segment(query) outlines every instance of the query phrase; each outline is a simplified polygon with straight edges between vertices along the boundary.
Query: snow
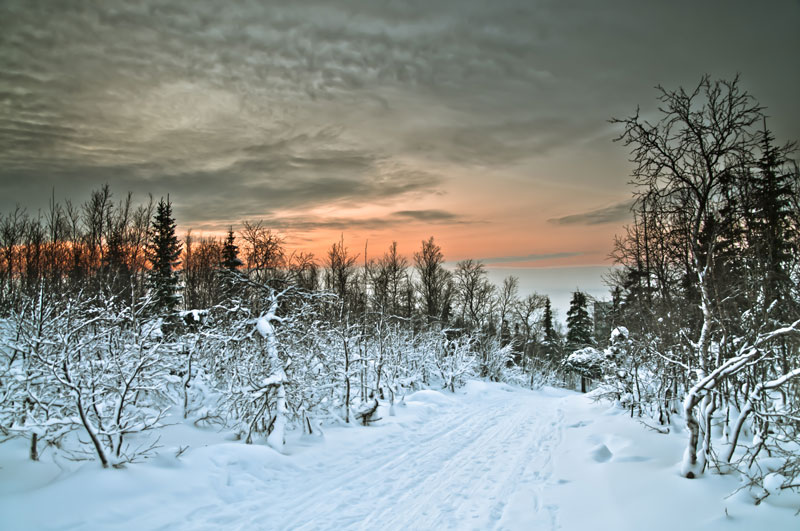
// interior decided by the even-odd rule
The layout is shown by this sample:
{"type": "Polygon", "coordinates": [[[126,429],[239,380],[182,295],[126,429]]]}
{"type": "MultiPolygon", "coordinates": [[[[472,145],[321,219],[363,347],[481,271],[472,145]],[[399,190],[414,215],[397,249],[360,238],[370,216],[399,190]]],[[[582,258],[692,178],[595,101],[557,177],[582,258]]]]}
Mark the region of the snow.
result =
{"type": "MultiPolygon", "coordinates": [[[[383,419],[369,426],[326,426],[324,438],[287,430],[283,455],[257,439],[253,446],[230,440],[232,434],[194,426],[190,420],[171,418],[173,424],[163,429],[159,455],[123,469],[102,469],[97,462],[76,463],[53,458],[53,452],[45,452],[40,463],[28,461],[25,441],[13,440],[0,445],[0,510],[3,529],[513,529],[715,530],[800,529],[796,509],[763,503],[757,506],[745,491],[729,497],[740,485],[735,476],[706,475],[693,481],[680,477],[678,459],[685,444],[685,434],[677,424],[667,436],[646,429],[622,410],[569,391],[552,388],[530,391],[484,381],[471,381],[455,393],[426,390],[407,395],[391,417],[384,402],[376,415],[383,419]]],[[[767,483],[768,489],[779,489],[781,480],[776,473],[767,483]]]]}
{"type": "Polygon", "coordinates": [[[586,347],[572,352],[568,357],[568,362],[573,365],[585,367],[598,366],[604,361],[605,357],[602,351],[592,347],[586,347]]]}
{"type": "Polygon", "coordinates": [[[259,333],[261,337],[266,338],[274,334],[274,330],[269,318],[269,316],[262,316],[257,320],[256,324],[256,328],[259,333]]]}
{"type": "Polygon", "coordinates": [[[620,326],[613,329],[610,336],[610,340],[612,344],[613,344],[619,341],[628,339],[631,336],[627,328],[623,326],[620,326]]]}

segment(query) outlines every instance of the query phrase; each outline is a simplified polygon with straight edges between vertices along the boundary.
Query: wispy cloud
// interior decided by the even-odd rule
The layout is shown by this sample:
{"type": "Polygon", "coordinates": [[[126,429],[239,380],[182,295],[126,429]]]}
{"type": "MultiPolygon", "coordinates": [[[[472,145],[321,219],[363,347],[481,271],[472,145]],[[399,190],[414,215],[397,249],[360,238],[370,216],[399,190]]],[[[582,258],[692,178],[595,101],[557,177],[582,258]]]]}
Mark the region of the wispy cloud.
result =
{"type": "MultiPolygon", "coordinates": [[[[345,231],[363,229],[372,230],[385,229],[412,224],[428,225],[433,224],[465,224],[473,221],[450,212],[439,210],[421,210],[417,211],[401,211],[391,213],[385,216],[357,217],[340,217],[305,215],[263,216],[243,216],[260,221],[271,228],[286,231],[299,231],[306,232],[320,229],[345,231]]],[[[218,222],[208,221],[197,227],[203,230],[218,231],[227,227],[227,222],[218,222]]]]}
{"type": "Polygon", "coordinates": [[[464,222],[461,218],[455,214],[447,211],[435,209],[429,210],[407,210],[394,212],[392,216],[396,218],[405,218],[418,221],[422,221],[430,223],[443,222],[464,222]]]}
{"type": "Polygon", "coordinates": [[[615,223],[628,220],[631,214],[630,210],[633,203],[631,200],[609,206],[589,211],[565,216],[561,217],[548,219],[549,223],[560,225],[595,225],[609,223],[615,223]]]}
{"type": "Polygon", "coordinates": [[[483,258],[479,260],[486,264],[515,263],[519,263],[557,259],[573,257],[582,255],[582,252],[562,252],[560,253],[538,254],[532,254],[521,256],[511,256],[499,257],[483,258]]]}

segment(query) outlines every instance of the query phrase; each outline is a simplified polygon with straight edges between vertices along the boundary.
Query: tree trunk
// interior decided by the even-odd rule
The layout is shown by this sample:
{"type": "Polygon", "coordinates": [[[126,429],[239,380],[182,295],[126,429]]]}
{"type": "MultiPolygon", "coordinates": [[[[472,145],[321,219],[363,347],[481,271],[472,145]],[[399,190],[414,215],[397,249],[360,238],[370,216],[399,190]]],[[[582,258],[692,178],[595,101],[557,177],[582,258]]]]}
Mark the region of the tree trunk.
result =
{"type": "Polygon", "coordinates": [[[109,464],[103,448],[94,428],[86,415],[84,410],[81,396],[79,391],[75,391],[77,398],[77,405],[79,414],[84,427],[88,433],[103,467],[107,469],[109,464]]]}
{"type": "Polygon", "coordinates": [[[349,374],[349,353],[347,339],[343,334],[344,351],[345,357],[345,368],[344,372],[345,386],[345,401],[344,406],[345,422],[349,424],[349,409],[351,389],[351,384],[349,374]]]}
{"type": "MultiPolygon", "coordinates": [[[[688,478],[693,478],[700,474],[704,468],[706,455],[704,454],[698,470],[697,448],[699,441],[699,424],[695,417],[695,408],[702,398],[690,393],[684,401],[684,412],[686,425],[690,435],[685,454],[682,470],[683,475],[688,478]]],[[[708,355],[711,339],[712,316],[711,301],[707,281],[708,266],[698,274],[701,291],[701,308],[703,315],[703,322],[699,339],[697,343],[698,359],[700,365],[699,380],[705,378],[708,373],[708,355]]]]}
{"type": "Polygon", "coordinates": [[[35,432],[33,432],[31,437],[30,454],[30,459],[33,461],[38,461],[39,457],[37,443],[38,445],[38,434],[35,432]]]}

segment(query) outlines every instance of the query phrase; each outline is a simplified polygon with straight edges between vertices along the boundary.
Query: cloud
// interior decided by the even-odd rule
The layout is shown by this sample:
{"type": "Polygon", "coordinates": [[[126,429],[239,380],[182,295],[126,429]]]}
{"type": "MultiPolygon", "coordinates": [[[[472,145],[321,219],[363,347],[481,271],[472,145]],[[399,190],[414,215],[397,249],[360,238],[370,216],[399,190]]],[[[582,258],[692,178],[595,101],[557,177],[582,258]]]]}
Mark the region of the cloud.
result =
{"type": "MultiPolygon", "coordinates": [[[[214,1],[132,3],[112,0],[84,9],[33,1],[3,3],[0,9],[0,91],[11,115],[0,115],[0,158],[36,168],[43,159],[61,166],[121,166],[145,160],[195,171],[200,163],[217,163],[240,155],[242,165],[251,164],[259,137],[271,139],[260,154],[263,161],[288,138],[337,142],[339,133],[328,139],[316,135],[333,125],[347,132],[360,149],[383,156],[395,156],[414,132],[442,158],[466,164],[489,164],[516,158],[532,149],[528,138],[513,139],[513,124],[506,129],[503,122],[519,114],[532,89],[552,82],[552,73],[536,66],[535,47],[540,35],[520,19],[535,19],[534,10],[522,3],[508,2],[516,16],[476,1],[458,3],[462,17],[452,17],[452,6],[356,5],[348,2],[289,4],[230,2],[222,12],[214,1]],[[416,122],[418,114],[431,117],[430,127],[416,122]],[[354,131],[352,120],[357,119],[365,132],[354,131]],[[464,111],[473,117],[468,125],[462,126],[464,111]],[[382,116],[395,126],[383,127],[382,116]]],[[[328,159],[314,158],[320,164],[346,163],[348,145],[341,143],[328,159]]],[[[547,137],[551,128],[534,127],[547,137]]],[[[295,163],[302,164],[304,153],[298,152],[295,163]]]]}
{"type": "MultiPolygon", "coordinates": [[[[243,171],[241,167],[194,172],[159,174],[159,169],[150,164],[137,165],[63,168],[52,166],[45,171],[27,169],[6,173],[10,178],[0,180],[0,211],[7,211],[17,203],[30,205],[50,194],[42,192],[54,189],[57,199],[69,199],[78,204],[88,198],[89,192],[104,183],[108,183],[116,197],[132,191],[140,201],[152,193],[156,197],[171,194],[178,223],[191,225],[212,221],[226,225],[247,218],[269,217],[273,211],[296,211],[323,206],[355,208],[366,204],[375,206],[394,204],[409,196],[430,194],[440,186],[442,180],[437,174],[386,167],[365,157],[363,161],[351,164],[336,163],[328,166],[314,159],[304,159],[297,168],[281,171],[259,168],[243,171]]],[[[392,223],[424,220],[427,215],[427,222],[459,221],[457,216],[443,212],[408,211],[391,216],[392,223]]]]}
{"type": "Polygon", "coordinates": [[[458,221],[460,218],[453,213],[441,210],[406,210],[404,211],[398,211],[393,213],[393,216],[399,218],[407,218],[413,220],[429,222],[451,222],[458,221]]]}
{"type": "Polygon", "coordinates": [[[620,203],[594,210],[565,216],[557,218],[548,219],[548,222],[557,225],[595,225],[609,223],[616,223],[630,219],[630,210],[633,204],[632,200],[620,203]]]}
{"type": "Polygon", "coordinates": [[[492,167],[500,167],[516,163],[520,161],[544,156],[557,149],[573,146],[591,138],[607,128],[605,123],[599,121],[594,124],[588,125],[573,117],[563,116],[542,116],[525,120],[514,120],[494,121],[487,119],[485,123],[478,123],[467,126],[441,125],[413,132],[405,140],[405,148],[412,153],[421,154],[435,160],[441,160],[467,166],[492,167]]]}
{"type": "Polygon", "coordinates": [[[584,253],[580,252],[559,252],[561,253],[538,254],[532,254],[521,256],[513,256],[499,257],[483,258],[479,260],[486,264],[495,264],[508,263],[527,262],[565,258],[583,255],[584,253]]]}
{"type": "MultiPolygon", "coordinates": [[[[429,225],[433,223],[442,224],[464,224],[472,221],[450,212],[435,210],[420,210],[418,211],[403,211],[393,212],[385,216],[357,217],[344,217],[290,214],[292,215],[243,216],[242,219],[257,219],[271,228],[287,231],[301,231],[305,232],[322,229],[331,230],[356,230],[360,229],[373,230],[389,229],[414,223],[429,225]]],[[[215,222],[210,220],[197,227],[203,230],[217,231],[228,226],[231,222],[215,222]]]]}
{"type": "MultiPolygon", "coordinates": [[[[628,113],[636,103],[652,101],[652,85],[692,83],[708,64],[719,66],[721,76],[743,69],[756,95],[761,83],[776,111],[775,124],[795,137],[797,71],[773,68],[791,61],[798,33],[791,26],[797,6],[768,11],[744,2],[723,11],[716,4],[691,5],[693,16],[686,20],[687,1],[657,5],[626,0],[592,3],[459,0],[388,2],[323,0],[304,2],[195,1],[112,0],[96,3],[7,0],[0,2],[0,212],[19,201],[33,210],[46,205],[46,192],[55,187],[56,196],[81,201],[106,181],[117,194],[172,194],[181,223],[234,222],[244,216],[269,216],[285,209],[378,205],[413,214],[392,216],[389,221],[458,222],[430,210],[413,211],[420,198],[442,198],[450,185],[466,191],[485,167],[518,170],[509,180],[526,174],[538,179],[573,154],[568,149],[600,137],[591,172],[561,171],[576,176],[570,185],[603,188],[621,173],[605,163],[621,148],[603,140],[614,135],[605,129],[608,117],[628,113]],[[676,26],[683,32],[665,56],[659,44],[672,38],[676,26]]],[[[620,206],[550,220],[555,224],[605,223],[625,218],[620,206]]]]}

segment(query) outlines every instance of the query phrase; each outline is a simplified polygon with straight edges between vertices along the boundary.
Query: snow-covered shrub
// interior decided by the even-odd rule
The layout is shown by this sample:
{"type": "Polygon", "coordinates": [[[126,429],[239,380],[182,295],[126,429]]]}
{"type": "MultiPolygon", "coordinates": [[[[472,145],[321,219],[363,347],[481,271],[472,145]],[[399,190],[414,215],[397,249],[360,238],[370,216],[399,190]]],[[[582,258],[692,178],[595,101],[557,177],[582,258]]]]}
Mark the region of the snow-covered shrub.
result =
{"type": "Polygon", "coordinates": [[[455,387],[463,385],[468,377],[474,374],[474,368],[477,362],[476,357],[472,351],[474,341],[469,336],[460,335],[448,340],[446,333],[431,337],[432,343],[431,347],[436,353],[434,361],[442,381],[443,387],[455,392],[455,387]]]}
{"type": "Polygon", "coordinates": [[[601,351],[591,347],[577,351],[565,360],[564,365],[584,377],[600,382],[594,396],[615,402],[621,407],[641,415],[652,415],[659,411],[659,422],[663,423],[667,420],[663,413],[663,380],[657,376],[657,369],[644,354],[644,346],[632,338],[626,327],[616,327],[611,332],[608,347],[601,351]]]}
{"type": "Polygon", "coordinates": [[[480,374],[488,378],[493,381],[503,381],[506,369],[513,363],[513,344],[502,345],[499,336],[494,336],[488,337],[483,334],[479,336],[478,347],[480,354],[480,374]]]}
{"type": "Polygon", "coordinates": [[[49,299],[41,291],[37,300],[29,300],[10,319],[18,333],[12,342],[7,341],[4,350],[16,353],[7,362],[10,395],[8,402],[17,412],[8,430],[31,439],[31,458],[37,458],[39,442],[59,447],[68,433],[80,429],[88,439],[77,436],[78,445],[63,449],[74,457],[96,456],[104,466],[130,461],[150,451],[155,444],[152,439],[136,439],[135,434],[158,428],[168,406],[168,400],[164,394],[170,362],[160,340],[153,340],[142,320],[145,303],[132,308],[122,305],[113,297],[77,295],[64,301],[49,299]]]}
{"type": "Polygon", "coordinates": [[[585,347],[571,353],[565,360],[564,365],[569,369],[588,379],[599,379],[602,374],[603,364],[605,360],[605,356],[603,352],[593,347],[585,347]]]}

